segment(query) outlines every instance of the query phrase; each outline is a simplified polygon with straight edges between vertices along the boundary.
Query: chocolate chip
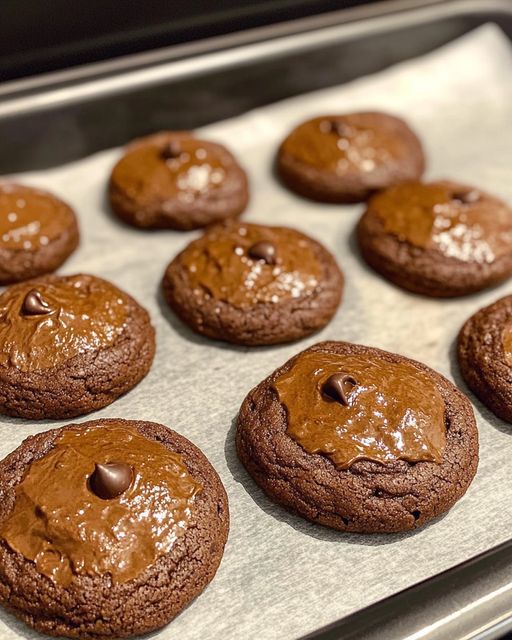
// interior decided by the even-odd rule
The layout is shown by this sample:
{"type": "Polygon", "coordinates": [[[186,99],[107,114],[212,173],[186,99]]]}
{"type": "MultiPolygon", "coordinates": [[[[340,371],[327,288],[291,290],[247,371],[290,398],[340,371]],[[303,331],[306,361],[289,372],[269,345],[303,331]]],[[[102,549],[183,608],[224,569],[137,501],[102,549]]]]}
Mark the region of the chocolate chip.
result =
{"type": "Polygon", "coordinates": [[[132,467],[130,465],[123,463],[110,462],[105,464],[96,463],[94,471],[89,479],[89,487],[96,495],[102,499],[112,499],[117,497],[126,491],[131,484],[133,479],[132,467]]]}
{"type": "Polygon", "coordinates": [[[321,120],[319,127],[321,132],[326,134],[332,133],[336,134],[340,137],[348,137],[350,133],[350,127],[344,123],[340,121],[332,120],[321,120]]]}
{"type": "Polygon", "coordinates": [[[277,254],[275,246],[269,242],[262,241],[254,244],[249,248],[248,253],[249,257],[255,260],[263,260],[266,264],[271,265],[276,264],[276,254],[277,254]]]}
{"type": "Polygon", "coordinates": [[[325,382],[322,387],[322,394],[332,400],[338,402],[343,405],[348,405],[347,395],[351,392],[353,388],[357,383],[353,377],[349,375],[340,373],[337,373],[330,376],[325,382]]]}
{"type": "Polygon", "coordinates": [[[161,157],[165,160],[175,159],[179,157],[182,151],[181,146],[177,141],[170,141],[164,146],[160,152],[161,157]]]}
{"type": "Polygon", "coordinates": [[[49,304],[43,298],[40,292],[35,289],[31,289],[26,295],[23,302],[21,311],[23,315],[33,316],[36,315],[45,315],[51,313],[52,310],[49,304]]]}
{"type": "Polygon", "coordinates": [[[327,122],[329,127],[328,132],[337,134],[340,137],[346,137],[349,131],[348,127],[343,123],[339,121],[331,120],[327,122]]]}
{"type": "Polygon", "coordinates": [[[471,191],[452,193],[452,200],[457,201],[463,204],[471,204],[477,202],[480,198],[480,193],[476,190],[469,190],[471,191]]]}

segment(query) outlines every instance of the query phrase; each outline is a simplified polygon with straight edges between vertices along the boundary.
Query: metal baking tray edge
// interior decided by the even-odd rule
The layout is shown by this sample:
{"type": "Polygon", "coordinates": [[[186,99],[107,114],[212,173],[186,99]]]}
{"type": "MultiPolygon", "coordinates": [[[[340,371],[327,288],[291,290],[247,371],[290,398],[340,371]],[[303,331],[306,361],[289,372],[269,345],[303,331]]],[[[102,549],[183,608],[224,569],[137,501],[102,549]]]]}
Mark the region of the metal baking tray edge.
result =
{"type": "Polygon", "coordinates": [[[78,67],[74,69],[46,74],[42,76],[7,82],[0,86],[0,118],[20,115],[31,112],[127,91],[135,86],[142,87],[176,81],[182,78],[244,64],[317,48],[332,43],[387,31],[391,28],[403,28],[421,22],[439,21],[452,16],[466,13],[485,14],[493,11],[506,14],[511,12],[510,0],[389,0],[375,5],[358,7],[214,38],[186,45],[181,45],[78,67]]]}
{"type": "MultiPolygon", "coordinates": [[[[10,154],[9,145],[30,144],[22,135],[34,136],[31,127],[16,127],[21,123],[28,122],[39,128],[46,114],[56,114],[57,118],[65,111],[89,103],[160,87],[242,67],[312,52],[326,47],[406,29],[471,16],[475,26],[490,20],[506,22],[508,34],[512,39],[512,0],[389,0],[372,6],[345,10],[292,22],[136,55],[0,85],[0,138],[3,158],[7,158],[7,164],[0,162],[0,174],[22,170],[10,154]]],[[[453,568],[357,612],[307,636],[309,640],[475,640],[492,640],[512,631],[512,540],[453,568]]],[[[112,140],[93,140],[94,147],[61,149],[61,164],[113,144],[112,140]]],[[[29,162],[25,169],[55,163],[54,156],[29,162]]],[[[125,139],[145,132],[132,130],[125,139]]]]}

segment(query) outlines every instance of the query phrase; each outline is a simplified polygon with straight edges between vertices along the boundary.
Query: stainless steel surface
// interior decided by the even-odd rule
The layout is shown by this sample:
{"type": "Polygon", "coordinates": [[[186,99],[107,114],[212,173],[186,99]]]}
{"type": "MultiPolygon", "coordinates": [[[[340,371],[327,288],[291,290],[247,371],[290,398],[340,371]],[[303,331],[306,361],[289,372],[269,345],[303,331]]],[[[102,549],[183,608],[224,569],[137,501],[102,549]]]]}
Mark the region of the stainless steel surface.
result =
{"type": "Polygon", "coordinates": [[[367,35],[388,30],[391,25],[396,26],[396,12],[407,12],[401,14],[401,26],[441,18],[461,9],[456,6],[451,9],[441,0],[390,0],[374,7],[361,7],[269,27],[260,28],[187,45],[173,47],[86,66],[78,69],[50,74],[41,77],[5,83],[0,89],[0,98],[8,97],[0,106],[0,117],[22,114],[131,90],[135,86],[142,88],[223,69],[325,46],[344,39],[357,38],[360,33],[367,35]],[[415,8],[414,17],[406,11],[415,8]]]}
{"type": "MultiPolygon", "coordinates": [[[[5,173],[64,163],[161,127],[194,127],[243,112],[250,108],[292,95],[346,81],[433,49],[489,19],[496,22],[512,37],[512,3],[508,0],[461,0],[430,2],[419,0],[394,0],[375,6],[348,10],[305,20],[155,52],[42,77],[4,84],[0,89],[0,173],[5,173]]],[[[492,640],[512,629],[512,542],[377,604],[308,637],[322,640],[337,638],[379,640],[492,640]]]]}
{"type": "Polygon", "coordinates": [[[509,0],[456,0],[432,3],[425,0],[392,0],[367,7],[347,10],[180,47],[145,54],[0,86],[0,138],[2,146],[0,173],[48,167],[82,157],[160,128],[192,128],[240,114],[252,108],[294,95],[348,81],[434,49],[488,20],[498,21],[507,33],[512,34],[511,6],[509,0]]]}
{"type": "Polygon", "coordinates": [[[508,543],[414,587],[363,610],[328,628],[307,636],[308,640],[388,640],[493,640],[512,630],[512,543],[508,543]]]}

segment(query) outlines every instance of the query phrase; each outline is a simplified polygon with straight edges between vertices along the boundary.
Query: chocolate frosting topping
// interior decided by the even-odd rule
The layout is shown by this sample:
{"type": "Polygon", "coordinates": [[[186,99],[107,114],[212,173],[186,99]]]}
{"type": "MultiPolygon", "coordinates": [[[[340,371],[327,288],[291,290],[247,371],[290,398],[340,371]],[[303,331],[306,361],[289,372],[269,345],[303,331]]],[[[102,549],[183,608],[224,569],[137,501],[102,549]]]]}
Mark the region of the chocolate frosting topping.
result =
{"type": "Polygon", "coordinates": [[[59,585],[68,586],[75,576],[109,574],[114,582],[123,583],[136,577],[162,556],[169,552],[178,537],[182,536],[193,518],[195,495],[202,489],[201,484],[191,476],[180,455],[170,451],[160,443],[141,436],[134,427],[116,424],[107,426],[73,427],[65,430],[57,438],[52,449],[42,458],[32,463],[21,483],[17,486],[14,507],[0,530],[0,535],[11,548],[35,563],[38,570],[59,585]],[[105,499],[91,491],[89,481],[98,465],[109,466],[114,459],[129,468],[132,478],[130,484],[118,496],[105,499]]]}
{"type": "Polygon", "coordinates": [[[215,144],[199,140],[182,133],[175,140],[152,144],[133,145],[126,155],[113,169],[116,182],[129,185],[139,200],[144,199],[151,203],[177,198],[184,203],[191,203],[199,196],[223,187],[227,174],[226,158],[228,154],[215,144]]]}
{"type": "Polygon", "coordinates": [[[512,242],[512,209],[496,198],[453,183],[440,181],[427,184],[416,182],[399,185],[374,196],[370,202],[369,209],[383,220],[386,231],[395,235],[401,240],[421,248],[434,248],[445,255],[459,260],[486,263],[492,262],[497,258],[510,253],[512,242]]]}
{"type": "Polygon", "coordinates": [[[75,221],[74,214],[68,205],[52,195],[40,190],[8,183],[0,184],[0,248],[15,250],[34,251],[54,240],[66,230],[71,228],[75,221]]]}
{"type": "Polygon", "coordinates": [[[55,276],[19,284],[10,287],[0,295],[0,365],[17,367],[25,372],[53,367],[79,354],[110,346],[124,330],[128,296],[108,282],[90,275],[75,275],[63,277],[55,276]]]}
{"type": "Polygon", "coordinates": [[[301,162],[316,168],[341,173],[358,172],[370,173],[378,170],[384,165],[389,166],[409,153],[408,146],[396,133],[395,129],[383,124],[379,114],[356,113],[339,116],[318,117],[303,123],[294,130],[283,143],[282,151],[301,162]]]}
{"type": "Polygon", "coordinates": [[[411,362],[392,362],[376,355],[340,355],[323,352],[309,352],[299,356],[290,370],[278,377],[274,383],[280,402],[285,406],[288,417],[287,434],[309,453],[320,453],[328,456],[339,469],[346,469],[358,460],[370,460],[384,464],[394,460],[442,462],[446,439],[446,429],[444,419],[444,402],[432,380],[411,362]]]}
{"type": "Polygon", "coordinates": [[[268,227],[250,224],[232,223],[213,228],[187,248],[180,258],[186,269],[195,295],[225,301],[239,308],[246,308],[258,303],[275,303],[312,294],[318,288],[322,273],[322,267],[315,254],[312,243],[303,235],[292,229],[277,227],[268,227]]]}

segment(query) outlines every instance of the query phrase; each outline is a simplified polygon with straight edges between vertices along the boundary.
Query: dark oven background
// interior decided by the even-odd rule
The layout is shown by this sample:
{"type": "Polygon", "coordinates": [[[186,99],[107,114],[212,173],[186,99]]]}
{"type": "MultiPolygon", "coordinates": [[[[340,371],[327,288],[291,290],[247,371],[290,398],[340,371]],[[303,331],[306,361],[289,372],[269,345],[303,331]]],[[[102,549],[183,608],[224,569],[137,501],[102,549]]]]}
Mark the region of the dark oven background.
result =
{"type": "Polygon", "coordinates": [[[0,0],[0,79],[6,80],[110,58],[121,55],[199,39],[368,3],[367,0],[122,0],[0,0]]]}

